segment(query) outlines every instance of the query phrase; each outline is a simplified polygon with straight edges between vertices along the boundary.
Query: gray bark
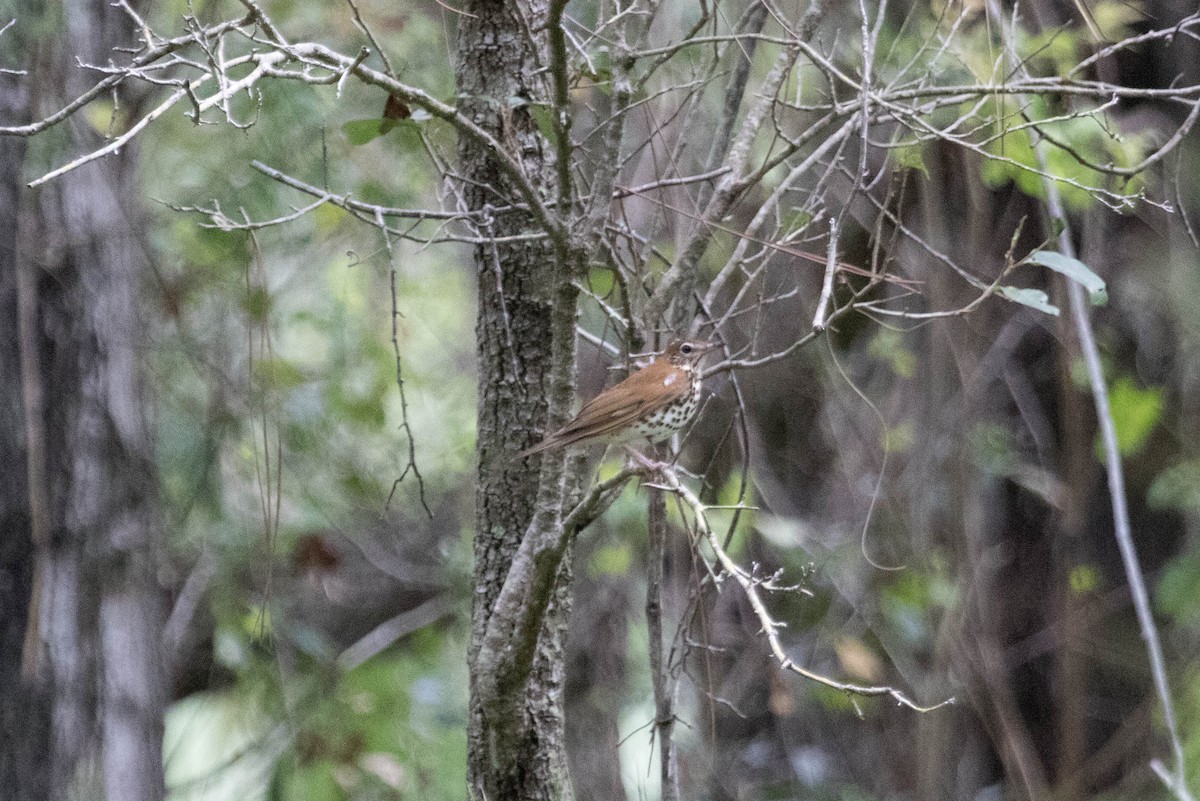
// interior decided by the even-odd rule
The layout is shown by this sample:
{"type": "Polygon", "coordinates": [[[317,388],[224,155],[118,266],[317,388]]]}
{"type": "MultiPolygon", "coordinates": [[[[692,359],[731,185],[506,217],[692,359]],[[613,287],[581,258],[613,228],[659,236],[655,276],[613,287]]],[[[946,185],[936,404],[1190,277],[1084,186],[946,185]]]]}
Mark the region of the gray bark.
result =
{"type": "MultiPolygon", "coordinates": [[[[152,429],[147,416],[141,371],[143,334],[138,314],[137,289],[143,255],[137,235],[135,156],[127,150],[67,174],[38,192],[21,226],[25,250],[20,255],[29,294],[25,377],[40,384],[42,404],[26,411],[44,438],[30,447],[45,454],[46,544],[39,675],[51,704],[50,798],[65,798],[69,786],[99,795],[101,789],[85,777],[101,775],[106,798],[136,801],[157,801],[164,797],[162,741],[165,698],[160,641],[166,597],[157,580],[158,547],[162,541],[152,429]]],[[[114,46],[131,44],[129,17],[103,0],[73,0],[61,9],[66,35],[43,49],[32,81],[42,109],[77,94],[91,76],[75,63],[107,64],[114,46]]],[[[48,157],[58,161],[97,147],[103,140],[81,119],[66,122],[48,157]]],[[[118,99],[127,112],[134,99],[123,92],[118,99]]]]}
{"type": "MultiPolygon", "coordinates": [[[[472,795],[479,800],[572,798],[563,737],[563,648],[569,604],[570,548],[560,533],[565,481],[562,457],[548,456],[556,463],[539,472],[540,459],[520,460],[515,455],[538,440],[535,432],[563,416],[573,393],[575,295],[562,248],[547,242],[479,245],[474,256],[478,277],[478,474],[471,674],[468,779],[472,795]]],[[[460,110],[499,141],[545,198],[555,187],[555,160],[525,103],[545,103],[550,95],[545,37],[548,4],[538,0],[517,3],[485,0],[467,4],[470,15],[459,18],[457,68],[460,110]]],[[[460,149],[469,208],[481,210],[520,202],[493,153],[464,137],[460,149]]],[[[525,211],[507,211],[481,219],[480,233],[499,237],[544,230],[525,211]]]]}
{"type": "MultiPolygon", "coordinates": [[[[20,347],[17,270],[17,233],[26,142],[22,139],[0,137],[0,375],[7,379],[0,383],[0,580],[0,704],[0,786],[13,801],[37,801],[48,797],[48,763],[45,758],[49,727],[49,710],[42,688],[23,678],[21,661],[33,589],[35,556],[27,475],[27,455],[20,369],[20,347]]],[[[0,75],[0,119],[21,121],[28,117],[29,92],[15,76],[0,75]]]]}

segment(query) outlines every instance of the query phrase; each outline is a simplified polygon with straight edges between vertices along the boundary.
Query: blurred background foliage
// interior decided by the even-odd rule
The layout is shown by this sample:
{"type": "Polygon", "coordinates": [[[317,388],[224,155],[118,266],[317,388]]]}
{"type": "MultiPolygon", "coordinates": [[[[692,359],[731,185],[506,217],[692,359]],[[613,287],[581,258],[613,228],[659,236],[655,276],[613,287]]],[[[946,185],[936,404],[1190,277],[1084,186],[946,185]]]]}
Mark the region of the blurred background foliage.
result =
{"type": "MultiPolygon", "coordinates": [[[[340,98],[335,88],[279,83],[237,108],[244,130],[171,114],[140,140],[145,195],[155,199],[145,237],[156,266],[147,288],[158,320],[145,352],[156,388],[159,455],[178,603],[169,628],[185,655],[167,725],[168,780],[172,799],[463,799],[475,395],[472,270],[464,247],[393,244],[328,203],[286,224],[251,232],[217,230],[195,208],[219,207],[232,219],[271,220],[313,200],[250,167],[252,160],[353,198],[404,207],[436,207],[440,181],[414,125],[451,158],[454,134],[427,120],[376,129],[385,96],[351,81],[340,98]],[[393,280],[398,353],[408,410],[404,423],[392,337],[393,280]],[[424,485],[407,471],[410,432],[424,485]]],[[[800,662],[860,683],[891,682],[930,702],[956,694],[961,705],[923,717],[880,700],[855,700],[779,674],[734,593],[688,592],[700,569],[675,510],[667,573],[686,674],[677,732],[685,787],[697,798],[935,798],[951,774],[982,798],[1003,798],[999,751],[1015,719],[1052,776],[1062,767],[1062,725],[1081,726],[1086,748],[1069,763],[1089,798],[1155,798],[1146,760],[1157,752],[1147,671],[1112,539],[1090,414],[1067,333],[1055,319],[996,299],[971,317],[900,329],[852,320],[795,358],[741,377],[750,408],[754,510],[741,513],[730,549],[739,562],[778,568],[807,590],[770,599],[800,662]],[[1083,466],[1069,468],[1072,416],[1087,440],[1083,466]],[[1066,723],[1064,696],[1079,693],[1086,712],[1066,723]]],[[[1117,218],[1068,188],[1067,201],[1095,246],[1082,257],[1109,281],[1112,304],[1097,315],[1138,538],[1163,628],[1192,765],[1200,764],[1200,449],[1200,282],[1194,249],[1152,209],[1117,218]]],[[[632,487],[579,541],[568,673],[568,728],[579,798],[656,798],[652,704],[646,659],[644,495],[632,487]]],[[[974,246],[994,261],[1012,231],[997,225],[1027,212],[1041,185],[1009,164],[956,158],[931,145],[896,154],[914,187],[913,208],[962,231],[957,255],[970,262],[974,246]]],[[[358,2],[402,77],[450,101],[452,15],[436,3],[358,2]]],[[[722,378],[685,449],[684,464],[706,472],[708,502],[735,503],[742,473],[731,451],[732,390],[722,378]]],[[[345,3],[273,1],[265,8],[293,40],[314,39],[353,53],[362,40],[345,3]]],[[[815,270],[800,281],[802,299],[773,304],[759,341],[776,346],[803,329],[820,286],[815,270]]],[[[1111,139],[1070,120],[1053,131],[1098,161],[1137,162],[1138,132],[1114,153],[1111,139]]],[[[880,75],[906,62],[935,23],[917,12],[909,25],[884,26],[880,75]]],[[[1092,12],[1107,30],[1170,17],[1170,4],[1097,3],[1092,12]]],[[[1082,27],[1019,45],[1049,64],[1072,64],[1082,27]]],[[[169,0],[152,12],[166,30],[185,13],[214,20],[233,3],[169,0]]],[[[984,27],[963,29],[964,79],[991,74],[984,27]]],[[[1179,155],[1180,204],[1198,209],[1195,139],[1179,155]]],[[[581,395],[594,394],[608,379],[606,357],[581,349],[581,395]]],[[[867,230],[847,231],[848,260],[869,258],[867,230]]],[[[1015,136],[995,143],[1008,159],[1030,163],[1032,152],[1015,136]]],[[[1072,162],[1051,166],[1085,183],[1112,181],[1072,162]]],[[[582,324],[604,335],[603,316],[586,306],[582,324]]],[[[1179,55],[1143,78],[1157,81],[1184,62],[1179,55]]],[[[598,271],[590,290],[606,297],[613,280],[598,271]]]]}
{"type": "MultiPolygon", "coordinates": [[[[452,247],[424,250],[396,243],[394,260],[379,235],[328,203],[288,224],[251,233],[215,229],[204,215],[171,207],[219,207],[235,219],[268,220],[312,201],[250,168],[253,159],[319,186],[341,187],[358,199],[410,207],[436,203],[428,189],[438,184],[418,138],[400,131],[361,146],[351,145],[342,127],[348,120],[378,117],[386,96],[353,86],[339,100],[333,88],[287,84],[242,103],[237,115],[252,127],[196,126],[186,116],[172,115],[142,142],[144,185],[153,202],[147,236],[156,261],[150,294],[160,302],[155,339],[147,350],[158,401],[159,454],[177,585],[203,593],[188,635],[190,650],[167,726],[168,785],[173,799],[463,798],[466,742],[466,607],[469,595],[474,410],[473,293],[466,255],[452,247]],[[338,654],[394,616],[445,596],[432,623],[348,670],[338,654]],[[429,516],[412,473],[392,492],[409,459],[392,337],[393,269],[402,375],[429,516]]],[[[370,2],[361,4],[400,70],[448,99],[454,91],[441,20],[428,10],[370,2]]],[[[275,2],[266,7],[289,34],[354,49],[360,36],[344,4],[275,2]]],[[[189,12],[204,20],[233,12],[231,4],[171,2],[154,9],[165,28],[189,12]]]]}

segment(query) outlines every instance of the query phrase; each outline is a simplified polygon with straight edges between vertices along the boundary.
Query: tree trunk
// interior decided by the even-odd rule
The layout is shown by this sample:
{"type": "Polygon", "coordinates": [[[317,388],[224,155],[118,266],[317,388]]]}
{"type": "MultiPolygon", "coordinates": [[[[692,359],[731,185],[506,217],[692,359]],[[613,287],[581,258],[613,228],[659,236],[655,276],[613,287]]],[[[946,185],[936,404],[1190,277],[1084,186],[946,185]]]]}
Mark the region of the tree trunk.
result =
{"type": "MultiPolygon", "coordinates": [[[[35,558],[27,474],[28,470],[22,383],[15,378],[20,375],[20,331],[19,324],[17,235],[26,144],[25,139],[0,137],[0,374],[7,379],[0,383],[0,533],[0,664],[0,786],[13,801],[39,801],[48,798],[48,772],[45,758],[49,729],[49,709],[41,687],[22,676],[22,655],[34,586],[35,558]]],[[[0,120],[19,122],[29,118],[29,93],[19,77],[0,74],[0,120]]],[[[15,53],[25,52],[18,39],[15,53]]],[[[9,46],[16,35],[10,31],[9,46]]]]}
{"type": "MultiPolygon", "coordinates": [[[[537,470],[542,459],[520,459],[516,455],[538,439],[534,432],[563,415],[573,394],[575,296],[561,252],[545,239],[511,243],[497,242],[478,246],[474,255],[478,278],[478,474],[475,549],[475,588],[472,631],[468,782],[475,799],[560,799],[572,797],[565,752],[563,725],[563,649],[569,603],[570,555],[566,541],[541,549],[514,571],[519,549],[560,531],[565,482],[562,456],[546,456],[547,469],[537,470]],[[498,611],[506,584],[520,600],[514,618],[498,611]],[[525,583],[544,568],[545,581],[538,585],[525,583]]],[[[457,71],[460,110],[499,142],[544,197],[554,186],[554,157],[528,108],[549,101],[545,32],[549,10],[544,0],[470,2],[458,22],[457,71]]],[[[500,238],[545,231],[526,210],[490,211],[522,202],[492,149],[464,136],[460,145],[468,208],[485,212],[477,218],[480,235],[500,238]]]]}
{"type": "MultiPolygon", "coordinates": [[[[102,775],[105,797],[125,801],[157,801],[165,796],[161,745],[165,697],[160,636],[165,615],[165,594],[157,579],[161,530],[152,428],[147,417],[141,371],[143,338],[136,292],[144,254],[137,236],[135,160],[130,147],[117,154],[68,173],[42,188],[22,225],[30,314],[24,370],[27,398],[37,398],[27,385],[36,384],[43,402],[26,409],[36,441],[29,447],[46,455],[44,475],[31,480],[44,482],[48,542],[41,558],[44,569],[38,670],[52,704],[50,797],[66,797],[68,786],[88,786],[87,775],[102,775]]],[[[107,64],[114,46],[131,44],[132,21],[122,10],[100,0],[72,0],[61,8],[66,33],[44,52],[35,90],[43,106],[58,107],[94,77],[76,64],[107,64]]],[[[55,162],[98,147],[103,140],[80,119],[66,121],[68,146],[51,150],[55,162]]],[[[130,114],[133,97],[120,93],[121,114],[130,114]]],[[[87,787],[87,794],[100,795],[99,785],[87,787]]]]}

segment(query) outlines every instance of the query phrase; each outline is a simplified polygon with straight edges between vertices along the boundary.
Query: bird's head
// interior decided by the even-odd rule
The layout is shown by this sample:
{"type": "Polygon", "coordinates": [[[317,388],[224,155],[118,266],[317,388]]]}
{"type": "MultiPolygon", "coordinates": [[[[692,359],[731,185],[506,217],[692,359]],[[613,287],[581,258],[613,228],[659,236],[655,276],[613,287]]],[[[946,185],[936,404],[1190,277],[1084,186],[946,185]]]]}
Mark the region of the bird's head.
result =
{"type": "Polygon", "coordinates": [[[675,365],[694,367],[706,353],[716,347],[719,343],[685,339],[675,339],[668,344],[660,357],[675,365]]]}

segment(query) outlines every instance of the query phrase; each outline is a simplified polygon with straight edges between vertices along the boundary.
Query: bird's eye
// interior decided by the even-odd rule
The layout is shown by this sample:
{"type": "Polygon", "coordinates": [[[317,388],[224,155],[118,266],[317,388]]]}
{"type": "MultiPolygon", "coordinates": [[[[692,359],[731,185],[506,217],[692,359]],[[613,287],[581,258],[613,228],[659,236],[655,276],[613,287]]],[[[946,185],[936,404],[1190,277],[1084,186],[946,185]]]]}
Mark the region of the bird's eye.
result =
{"type": "Polygon", "coordinates": [[[689,354],[693,352],[694,348],[691,344],[685,343],[680,348],[681,353],[685,354],[689,354]]]}

